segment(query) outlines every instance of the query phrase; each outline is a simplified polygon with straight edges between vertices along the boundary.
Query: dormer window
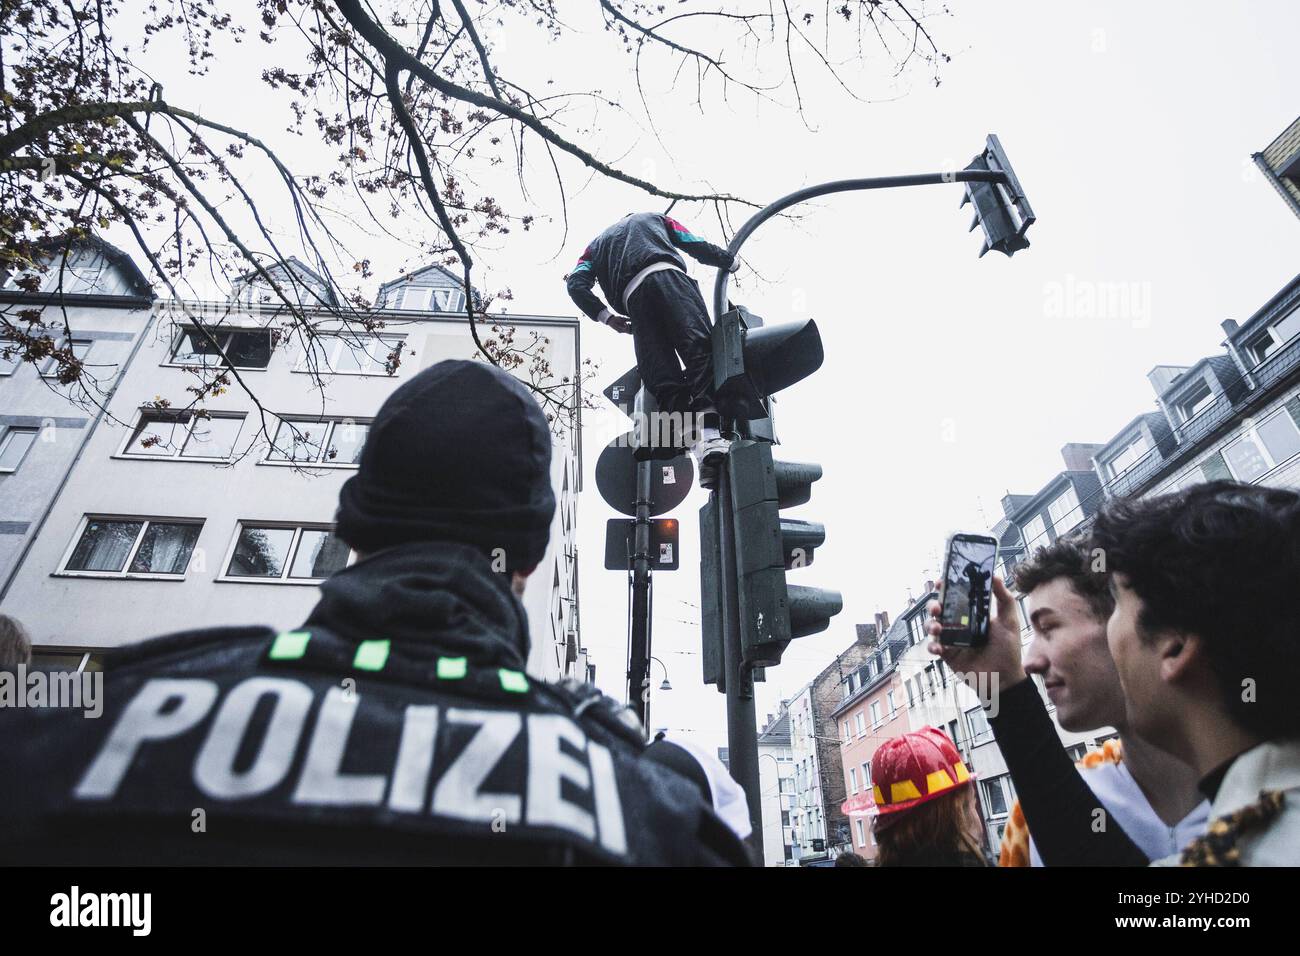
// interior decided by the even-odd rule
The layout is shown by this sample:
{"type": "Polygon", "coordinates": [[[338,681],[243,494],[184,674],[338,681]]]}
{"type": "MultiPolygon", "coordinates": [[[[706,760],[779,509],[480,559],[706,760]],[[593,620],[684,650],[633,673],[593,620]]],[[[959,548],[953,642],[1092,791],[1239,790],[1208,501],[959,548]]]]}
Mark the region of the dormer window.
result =
{"type": "Polygon", "coordinates": [[[1300,308],[1262,330],[1247,341],[1244,347],[1249,357],[1256,363],[1262,362],[1300,333],[1300,308]]]}
{"type": "Polygon", "coordinates": [[[1064,535],[1078,525],[1084,516],[1074,488],[1071,484],[1069,488],[1049,505],[1049,514],[1052,524],[1057,536],[1064,535]]]}
{"type": "Polygon", "coordinates": [[[1106,467],[1111,477],[1115,479],[1149,451],[1149,446],[1145,434],[1140,431],[1116,454],[1107,461],[1106,467]]]}
{"type": "Polygon", "coordinates": [[[1191,390],[1180,399],[1175,406],[1182,422],[1186,422],[1192,419],[1212,403],[1215,397],[1213,391],[1203,379],[1191,390]]]}

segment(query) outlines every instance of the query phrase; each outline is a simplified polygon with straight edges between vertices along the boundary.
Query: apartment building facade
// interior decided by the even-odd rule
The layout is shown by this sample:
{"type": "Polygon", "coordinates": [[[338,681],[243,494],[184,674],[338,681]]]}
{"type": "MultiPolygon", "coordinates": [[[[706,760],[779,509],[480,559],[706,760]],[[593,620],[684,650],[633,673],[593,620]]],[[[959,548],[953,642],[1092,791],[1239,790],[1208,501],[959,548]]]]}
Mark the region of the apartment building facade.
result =
{"type": "MultiPolygon", "coordinates": [[[[462,305],[458,278],[436,265],[381,286],[379,327],[338,321],[334,292],[310,269],[293,258],[268,270],[282,288],[291,289],[318,331],[309,343],[280,333],[279,299],[258,275],[240,277],[226,302],[157,301],[144,321],[132,310],[115,311],[117,340],[131,345],[101,420],[95,422],[15,567],[3,597],[4,611],[26,622],[41,659],[53,666],[80,655],[84,665],[106,649],[156,635],[195,627],[258,623],[286,629],[301,623],[318,598],[320,581],[356,558],[331,532],[339,488],[357,467],[370,422],[387,395],[420,370],[447,358],[472,358],[475,351],[464,316],[448,310],[462,305]],[[195,415],[177,402],[196,381],[193,369],[223,363],[199,325],[213,335],[234,365],[229,388],[204,400],[207,415],[195,415]]],[[[576,508],[581,476],[579,421],[556,427],[551,472],[558,505],[547,552],[522,597],[533,633],[529,671],[542,678],[585,677],[589,668],[579,631],[576,508]]],[[[553,375],[576,383],[581,365],[579,323],[571,317],[492,316],[544,350],[553,375]]],[[[74,317],[76,338],[99,329],[89,318],[74,317]]],[[[25,462],[5,483],[26,471],[25,462]]]]}
{"type": "Polygon", "coordinates": [[[151,319],[155,295],[131,257],[100,239],[94,237],[46,247],[52,267],[34,291],[18,287],[15,274],[0,275],[0,310],[14,327],[27,328],[22,315],[30,310],[50,308],[61,277],[64,293],[50,335],[57,348],[66,348],[84,364],[85,387],[57,381],[57,362],[51,357],[36,365],[23,361],[14,341],[0,337],[0,589],[11,579],[103,410],[95,405],[102,396],[111,393],[151,319]]]}
{"type": "Polygon", "coordinates": [[[791,744],[795,778],[795,797],[791,815],[793,831],[793,857],[801,865],[824,865],[851,847],[849,818],[842,809],[846,794],[839,730],[834,714],[841,702],[841,684],[847,675],[857,670],[873,649],[874,637],[860,631],[854,642],[791,699],[789,704],[791,744]]]}
{"type": "Polygon", "coordinates": [[[790,866],[794,863],[791,813],[795,802],[795,766],[791,744],[789,704],[782,700],[777,714],[769,714],[758,734],[757,740],[759,767],[760,804],[763,832],[764,866],[790,866]]]}
{"type": "Polygon", "coordinates": [[[870,628],[876,646],[864,662],[841,681],[841,702],[832,715],[841,732],[841,763],[845,776],[846,798],[840,809],[849,819],[851,850],[869,860],[874,860],[877,852],[872,826],[875,815],[875,803],[872,793],[872,763],[877,749],[884,741],[908,732],[910,726],[903,682],[897,666],[899,659],[908,646],[905,622],[901,619],[890,626],[887,612],[877,613],[875,624],[858,626],[870,628]]]}

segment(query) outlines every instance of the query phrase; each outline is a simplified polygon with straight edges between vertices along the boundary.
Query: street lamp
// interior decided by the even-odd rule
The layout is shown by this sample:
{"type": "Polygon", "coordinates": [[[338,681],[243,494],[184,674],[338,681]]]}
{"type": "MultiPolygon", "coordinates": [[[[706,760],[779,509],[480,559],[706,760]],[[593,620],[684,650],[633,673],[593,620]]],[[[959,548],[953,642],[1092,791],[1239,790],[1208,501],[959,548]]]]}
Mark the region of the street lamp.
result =
{"type": "Polygon", "coordinates": [[[673,689],[669,681],[667,669],[663,662],[655,656],[651,655],[649,660],[659,663],[664,672],[664,679],[659,688],[662,691],[670,691],[673,689]]]}

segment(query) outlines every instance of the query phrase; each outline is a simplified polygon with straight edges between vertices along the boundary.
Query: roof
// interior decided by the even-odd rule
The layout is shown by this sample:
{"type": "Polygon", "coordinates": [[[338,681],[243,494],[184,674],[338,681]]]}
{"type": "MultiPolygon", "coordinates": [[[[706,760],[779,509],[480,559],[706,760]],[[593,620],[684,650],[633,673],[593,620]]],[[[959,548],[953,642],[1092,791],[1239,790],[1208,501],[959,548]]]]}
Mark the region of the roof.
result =
{"type": "Polygon", "coordinates": [[[1017,525],[1022,525],[1024,520],[1040,512],[1050,494],[1061,487],[1063,483],[1063,479],[1067,479],[1071,485],[1081,482],[1089,482],[1095,485],[1098,481],[1095,471],[1090,470],[1065,470],[1060,472],[1051,479],[1035,494],[1024,504],[1018,508],[1011,518],[1017,525]]]}
{"type": "MultiPolygon", "coordinates": [[[[272,263],[263,267],[264,271],[270,274],[292,270],[307,277],[319,285],[326,295],[328,304],[337,305],[338,299],[332,284],[328,282],[318,273],[295,256],[291,256],[287,259],[272,263]]],[[[234,281],[235,285],[254,281],[261,277],[261,273],[255,269],[237,276],[234,281]]]]}
{"type": "Polygon", "coordinates": [[[1247,319],[1239,325],[1238,329],[1230,337],[1236,344],[1250,336],[1262,326],[1268,324],[1279,317],[1279,313],[1287,311],[1300,297],[1300,274],[1293,278],[1247,319]]]}
{"type": "Polygon", "coordinates": [[[1169,424],[1163,413],[1159,411],[1150,411],[1138,414],[1119,430],[1110,441],[1103,445],[1095,457],[1099,459],[1103,459],[1113,452],[1120,450],[1120,443],[1122,439],[1129,437],[1138,426],[1144,422],[1153,433],[1157,433],[1157,426],[1162,426],[1164,432],[1169,431],[1169,424]]]}
{"type": "Polygon", "coordinates": [[[67,233],[47,239],[36,244],[39,249],[53,251],[61,250],[69,246],[69,237],[73,246],[89,246],[96,249],[107,259],[123,271],[134,290],[142,297],[155,298],[155,292],[144,274],[129,255],[94,232],[87,236],[70,237],[67,233]]]}

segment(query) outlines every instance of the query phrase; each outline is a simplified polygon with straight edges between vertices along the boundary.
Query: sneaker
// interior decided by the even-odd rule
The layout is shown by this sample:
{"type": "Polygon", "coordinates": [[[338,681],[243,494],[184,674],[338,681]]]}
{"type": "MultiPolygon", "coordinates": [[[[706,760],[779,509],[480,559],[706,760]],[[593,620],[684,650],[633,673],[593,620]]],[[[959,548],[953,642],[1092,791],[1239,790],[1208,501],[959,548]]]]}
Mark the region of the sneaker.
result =
{"type": "Polygon", "coordinates": [[[729,439],[715,433],[710,436],[702,438],[691,446],[691,452],[695,460],[701,487],[710,490],[716,487],[719,469],[724,465],[725,456],[730,450],[732,443],[729,439]]]}

